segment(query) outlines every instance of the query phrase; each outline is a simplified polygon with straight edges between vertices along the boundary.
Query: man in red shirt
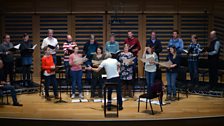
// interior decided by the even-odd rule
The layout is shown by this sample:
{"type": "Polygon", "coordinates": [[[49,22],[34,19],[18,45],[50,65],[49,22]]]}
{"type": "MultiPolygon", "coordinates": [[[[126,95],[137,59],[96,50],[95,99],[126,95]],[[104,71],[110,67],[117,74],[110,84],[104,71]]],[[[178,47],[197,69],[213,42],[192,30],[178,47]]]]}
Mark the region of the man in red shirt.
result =
{"type": "Polygon", "coordinates": [[[132,31],[128,31],[128,38],[125,39],[124,44],[128,44],[129,46],[129,51],[133,53],[133,54],[136,58],[132,61],[134,61],[133,68],[133,72],[134,70],[133,74],[133,78],[135,78],[136,72],[135,73],[136,69],[136,66],[138,62],[137,56],[138,58],[138,53],[141,49],[141,47],[140,43],[138,39],[134,37],[134,35],[132,31]]]}
{"type": "Polygon", "coordinates": [[[137,57],[138,52],[141,50],[141,46],[139,40],[138,39],[134,37],[134,35],[132,31],[128,31],[128,38],[125,39],[124,44],[128,44],[129,46],[129,51],[133,53],[133,55],[137,57]]]}

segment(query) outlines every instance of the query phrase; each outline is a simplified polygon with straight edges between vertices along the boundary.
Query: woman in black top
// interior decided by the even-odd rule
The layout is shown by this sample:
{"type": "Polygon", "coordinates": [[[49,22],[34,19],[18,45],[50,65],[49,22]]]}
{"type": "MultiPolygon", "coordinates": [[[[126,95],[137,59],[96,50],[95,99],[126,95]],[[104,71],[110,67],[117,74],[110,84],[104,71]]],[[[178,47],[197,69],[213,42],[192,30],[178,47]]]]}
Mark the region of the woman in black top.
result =
{"type": "Polygon", "coordinates": [[[30,75],[31,71],[32,59],[32,53],[34,52],[27,50],[30,49],[34,46],[33,45],[29,40],[29,36],[26,32],[23,36],[23,41],[20,46],[21,58],[23,70],[23,82],[24,86],[32,86],[31,77],[31,73],[30,75]]]}
{"type": "MultiPolygon", "coordinates": [[[[102,89],[103,81],[102,74],[106,73],[105,72],[105,71],[106,70],[102,69],[98,72],[93,72],[92,75],[92,79],[91,84],[92,82],[91,97],[93,98],[95,97],[95,93],[96,87],[97,86],[99,87],[98,91],[98,95],[101,99],[102,97],[102,89]]],[[[103,54],[103,48],[101,47],[97,47],[96,52],[97,53],[93,55],[92,60],[99,62],[99,63],[105,59],[105,54],[103,54]]],[[[98,64],[94,64],[94,61],[93,63],[93,67],[97,67],[100,65],[98,64]]]]}
{"type": "Polygon", "coordinates": [[[176,51],[176,47],[175,46],[171,46],[172,47],[169,47],[170,52],[167,57],[168,62],[170,60],[172,62],[172,66],[171,64],[167,69],[166,78],[167,76],[167,99],[165,100],[171,100],[175,101],[176,99],[176,81],[178,69],[180,62],[180,58],[176,51]]]}

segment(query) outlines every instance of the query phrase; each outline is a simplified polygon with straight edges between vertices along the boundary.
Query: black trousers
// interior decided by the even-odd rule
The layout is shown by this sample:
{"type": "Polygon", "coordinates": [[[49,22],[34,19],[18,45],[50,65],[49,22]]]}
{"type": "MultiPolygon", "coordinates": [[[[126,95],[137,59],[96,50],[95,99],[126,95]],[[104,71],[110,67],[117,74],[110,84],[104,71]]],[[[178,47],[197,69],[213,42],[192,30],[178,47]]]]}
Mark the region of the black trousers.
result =
{"type": "Polygon", "coordinates": [[[26,83],[24,82],[31,83],[31,65],[23,65],[23,82],[26,83]]]}
{"type": "Polygon", "coordinates": [[[4,63],[3,72],[3,81],[7,81],[7,75],[9,75],[10,81],[11,82],[13,82],[13,75],[14,63],[12,62],[6,62],[4,63]]]}
{"type": "Polygon", "coordinates": [[[218,83],[218,61],[213,61],[209,62],[209,81],[211,87],[212,85],[212,87],[218,83]]]}

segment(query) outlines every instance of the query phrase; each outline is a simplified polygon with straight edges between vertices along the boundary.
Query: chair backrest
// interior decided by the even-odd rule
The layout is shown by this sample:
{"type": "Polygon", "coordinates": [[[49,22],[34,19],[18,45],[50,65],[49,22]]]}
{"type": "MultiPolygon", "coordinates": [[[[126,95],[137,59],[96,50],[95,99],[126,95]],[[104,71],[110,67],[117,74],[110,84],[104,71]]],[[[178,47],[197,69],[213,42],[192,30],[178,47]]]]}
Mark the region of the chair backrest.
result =
{"type": "Polygon", "coordinates": [[[186,68],[182,67],[179,67],[178,70],[177,79],[178,81],[182,81],[182,82],[186,81],[186,76],[187,78],[186,72],[187,72],[186,68]]]}
{"type": "Polygon", "coordinates": [[[163,92],[163,82],[160,80],[155,80],[154,84],[151,86],[150,90],[151,90],[149,95],[152,95],[154,97],[158,96],[158,94],[162,94],[163,92]]]}

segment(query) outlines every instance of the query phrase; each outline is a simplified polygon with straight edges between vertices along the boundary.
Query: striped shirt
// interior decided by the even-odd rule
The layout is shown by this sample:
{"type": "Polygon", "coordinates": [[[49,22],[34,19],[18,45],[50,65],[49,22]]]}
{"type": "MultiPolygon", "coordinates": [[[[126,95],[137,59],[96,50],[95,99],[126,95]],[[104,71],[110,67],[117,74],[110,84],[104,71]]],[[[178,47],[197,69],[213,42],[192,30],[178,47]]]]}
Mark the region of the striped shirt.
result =
{"type": "Polygon", "coordinates": [[[77,42],[65,42],[63,45],[64,57],[64,61],[68,61],[67,62],[69,61],[69,56],[70,54],[68,50],[73,50],[73,47],[78,45],[75,43],[77,42]]]}

